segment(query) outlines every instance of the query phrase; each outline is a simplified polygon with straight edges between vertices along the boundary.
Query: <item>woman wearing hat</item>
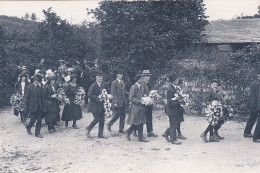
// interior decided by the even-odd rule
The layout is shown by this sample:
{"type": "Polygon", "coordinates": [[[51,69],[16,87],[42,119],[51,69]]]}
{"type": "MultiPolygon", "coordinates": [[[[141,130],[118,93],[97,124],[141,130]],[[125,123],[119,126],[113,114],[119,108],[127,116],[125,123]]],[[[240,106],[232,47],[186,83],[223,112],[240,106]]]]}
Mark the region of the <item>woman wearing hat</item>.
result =
{"type": "MultiPolygon", "coordinates": [[[[24,72],[23,74],[19,75],[18,81],[15,85],[15,87],[17,91],[19,94],[23,95],[25,94],[25,90],[28,85],[30,85],[29,78],[30,77],[26,74],[24,72]]],[[[26,115],[25,117],[23,111],[17,111],[15,108],[14,111],[14,115],[18,116],[20,112],[21,120],[25,125],[26,121],[26,115]]]]}
{"type": "Polygon", "coordinates": [[[44,89],[46,104],[46,109],[45,120],[46,124],[48,124],[48,132],[55,131],[54,125],[55,125],[57,117],[59,117],[60,109],[59,105],[59,101],[57,99],[57,90],[58,88],[56,82],[56,78],[55,74],[50,74],[47,82],[45,85],[44,89]]]}
{"type": "Polygon", "coordinates": [[[65,93],[68,98],[69,98],[70,102],[70,104],[66,103],[64,107],[64,109],[62,115],[62,120],[65,121],[65,126],[67,129],[68,125],[68,121],[73,121],[73,125],[71,126],[75,129],[79,129],[78,128],[76,124],[76,121],[82,118],[82,113],[81,106],[74,103],[76,95],[78,91],[79,87],[76,82],[77,78],[77,76],[75,75],[71,75],[70,77],[70,81],[64,88],[65,93]]]}

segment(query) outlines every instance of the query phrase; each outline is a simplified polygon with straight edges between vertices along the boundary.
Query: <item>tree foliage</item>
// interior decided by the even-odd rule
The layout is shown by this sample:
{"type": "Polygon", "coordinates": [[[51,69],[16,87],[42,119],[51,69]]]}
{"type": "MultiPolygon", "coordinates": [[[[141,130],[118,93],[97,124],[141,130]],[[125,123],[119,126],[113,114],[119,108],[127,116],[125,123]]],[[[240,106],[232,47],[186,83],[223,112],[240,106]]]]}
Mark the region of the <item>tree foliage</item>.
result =
{"type": "Polygon", "coordinates": [[[149,69],[155,74],[159,75],[164,67],[172,57],[172,53],[176,50],[191,44],[192,42],[200,40],[202,31],[207,23],[204,9],[203,0],[179,1],[140,1],[136,2],[118,1],[102,1],[99,8],[91,11],[100,23],[101,44],[103,68],[106,72],[106,74],[114,74],[115,67],[121,66],[125,71],[129,80],[139,71],[145,69],[149,69]]]}

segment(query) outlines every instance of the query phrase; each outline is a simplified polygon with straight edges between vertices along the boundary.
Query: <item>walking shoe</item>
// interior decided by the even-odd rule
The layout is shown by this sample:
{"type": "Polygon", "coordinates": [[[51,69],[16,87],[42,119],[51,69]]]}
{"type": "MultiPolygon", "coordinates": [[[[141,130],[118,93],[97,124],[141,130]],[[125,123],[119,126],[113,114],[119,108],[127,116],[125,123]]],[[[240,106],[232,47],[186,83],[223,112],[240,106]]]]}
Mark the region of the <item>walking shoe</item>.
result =
{"type": "Polygon", "coordinates": [[[162,135],[162,137],[164,137],[169,143],[170,141],[170,140],[168,136],[168,134],[167,136],[164,132],[162,135]]]}
{"type": "Polygon", "coordinates": [[[119,133],[125,133],[125,131],[123,130],[119,130],[119,133]]]}
{"type": "Polygon", "coordinates": [[[181,134],[180,133],[177,137],[178,139],[182,139],[183,140],[188,139],[186,137],[181,134]]]}
{"type": "Polygon", "coordinates": [[[158,135],[153,132],[151,132],[146,135],[149,137],[158,137],[158,135]]]}
{"type": "Polygon", "coordinates": [[[221,140],[223,140],[225,138],[220,136],[219,135],[216,131],[214,134],[213,132],[213,135],[216,139],[221,140]]]}
{"type": "Polygon", "coordinates": [[[126,137],[130,142],[131,140],[130,135],[127,131],[126,133],[126,137]]]}
{"type": "Polygon", "coordinates": [[[260,143],[260,139],[253,139],[253,142],[258,143],[260,143]]]}
{"type": "Polygon", "coordinates": [[[209,142],[205,133],[202,133],[200,136],[202,139],[204,143],[208,143],[209,142]]]}
{"type": "Polygon", "coordinates": [[[79,129],[77,125],[72,125],[73,129],[79,129]]]}
{"type": "Polygon", "coordinates": [[[109,138],[103,135],[98,135],[98,138],[108,139],[109,138]]]}
{"type": "Polygon", "coordinates": [[[61,125],[56,122],[54,125],[56,126],[60,126],[61,125]]]}
{"type": "Polygon", "coordinates": [[[249,133],[250,134],[244,134],[245,139],[246,138],[250,138],[254,136],[253,135],[249,133]]]}
{"type": "Polygon", "coordinates": [[[32,134],[31,130],[26,127],[27,132],[29,135],[33,135],[32,134]]]}
{"type": "Polygon", "coordinates": [[[107,124],[107,127],[108,131],[112,132],[111,131],[111,125],[107,124]]]}
{"type": "Polygon", "coordinates": [[[173,140],[172,142],[171,140],[171,143],[177,145],[181,145],[183,143],[177,140],[173,140]]]}
{"type": "Polygon", "coordinates": [[[221,142],[213,136],[210,136],[209,141],[210,142],[221,142]]]}
{"type": "Polygon", "coordinates": [[[35,137],[42,138],[44,137],[39,133],[40,134],[35,135],[35,137]]]}
{"type": "Polygon", "coordinates": [[[139,138],[139,142],[150,142],[144,138],[140,139],[139,138]]]}

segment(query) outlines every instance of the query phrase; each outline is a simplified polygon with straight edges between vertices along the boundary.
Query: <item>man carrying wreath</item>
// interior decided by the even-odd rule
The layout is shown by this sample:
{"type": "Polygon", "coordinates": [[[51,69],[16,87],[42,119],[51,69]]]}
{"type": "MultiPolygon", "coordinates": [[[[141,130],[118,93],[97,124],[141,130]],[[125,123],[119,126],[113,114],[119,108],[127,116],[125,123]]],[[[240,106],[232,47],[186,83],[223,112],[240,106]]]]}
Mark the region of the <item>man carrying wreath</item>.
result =
{"type": "Polygon", "coordinates": [[[96,82],[91,85],[88,92],[88,97],[90,100],[90,102],[88,104],[88,111],[91,112],[92,112],[94,119],[86,128],[87,132],[87,137],[91,138],[90,133],[91,131],[97,123],[99,123],[98,134],[98,138],[108,139],[103,135],[105,119],[105,114],[104,101],[98,97],[102,94],[103,87],[102,89],[103,74],[102,71],[98,70],[97,70],[95,74],[96,78],[96,82]]]}
{"type": "Polygon", "coordinates": [[[129,96],[130,105],[129,116],[127,122],[131,125],[127,131],[126,134],[126,136],[129,141],[131,140],[130,136],[132,132],[136,129],[138,130],[138,138],[139,142],[149,142],[143,136],[143,124],[147,123],[146,122],[145,111],[145,106],[142,102],[142,98],[144,97],[144,88],[142,85],[143,81],[144,83],[144,78],[145,74],[139,74],[134,78],[138,81],[133,85],[131,86],[129,96]]]}

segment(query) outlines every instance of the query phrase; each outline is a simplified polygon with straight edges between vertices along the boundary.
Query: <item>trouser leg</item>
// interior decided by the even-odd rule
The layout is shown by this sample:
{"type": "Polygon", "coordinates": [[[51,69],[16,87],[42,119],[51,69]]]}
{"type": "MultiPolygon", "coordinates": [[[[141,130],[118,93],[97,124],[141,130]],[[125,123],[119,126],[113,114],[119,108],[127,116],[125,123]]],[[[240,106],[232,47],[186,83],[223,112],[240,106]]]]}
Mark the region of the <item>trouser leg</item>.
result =
{"type": "Polygon", "coordinates": [[[147,123],[146,121],[147,133],[149,133],[153,132],[153,128],[152,117],[152,107],[151,106],[147,106],[145,109],[146,119],[147,123]]]}
{"type": "Polygon", "coordinates": [[[139,124],[141,125],[138,125],[137,129],[138,127],[138,138],[139,140],[143,139],[143,124],[139,124]]]}
{"type": "Polygon", "coordinates": [[[177,117],[175,116],[169,116],[170,123],[170,127],[169,131],[170,133],[170,137],[171,141],[173,141],[177,140],[176,134],[177,124],[177,117]]]}
{"type": "Polygon", "coordinates": [[[119,130],[123,130],[124,129],[125,121],[125,107],[122,107],[121,110],[120,119],[119,126],[119,130]]]}
{"type": "Polygon", "coordinates": [[[127,133],[130,134],[137,128],[136,125],[132,125],[128,128],[127,133]]]}
{"type": "Polygon", "coordinates": [[[93,128],[98,122],[97,115],[95,114],[93,114],[94,118],[92,122],[91,122],[87,128],[88,131],[91,131],[93,128]]]}
{"type": "Polygon", "coordinates": [[[40,133],[42,124],[42,117],[38,116],[40,117],[37,117],[37,119],[35,131],[35,135],[38,135],[40,133]]]}
{"type": "Polygon", "coordinates": [[[252,112],[251,111],[250,116],[247,122],[244,132],[244,134],[251,134],[252,129],[255,123],[258,116],[259,112],[252,112]]]}
{"type": "Polygon", "coordinates": [[[104,127],[105,117],[104,113],[101,113],[99,116],[99,123],[98,136],[102,136],[103,135],[104,127]]]}
{"type": "Polygon", "coordinates": [[[260,116],[258,116],[258,117],[255,129],[253,136],[253,140],[260,139],[260,116]]]}
{"type": "Polygon", "coordinates": [[[27,129],[29,129],[30,130],[35,123],[37,118],[36,119],[36,115],[31,113],[30,116],[30,120],[27,126],[26,125],[27,129]]]}

